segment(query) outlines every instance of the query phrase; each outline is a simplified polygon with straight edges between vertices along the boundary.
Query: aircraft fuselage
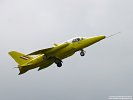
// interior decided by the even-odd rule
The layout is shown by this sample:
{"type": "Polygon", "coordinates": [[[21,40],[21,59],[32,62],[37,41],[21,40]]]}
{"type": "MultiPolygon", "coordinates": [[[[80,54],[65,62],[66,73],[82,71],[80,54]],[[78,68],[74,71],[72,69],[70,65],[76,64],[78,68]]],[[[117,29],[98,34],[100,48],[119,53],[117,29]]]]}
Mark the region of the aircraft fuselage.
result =
{"type": "Polygon", "coordinates": [[[101,40],[102,40],[107,37],[101,35],[99,36],[98,36],[87,38],[76,38],[58,45],[57,44],[53,47],[52,48],[48,48],[37,51],[30,54],[26,55],[13,51],[9,53],[15,60],[19,65],[18,66],[18,67],[20,71],[19,75],[20,74],[22,74],[26,72],[31,69],[33,69],[39,67],[39,70],[43,69],[53,64],[54,63],[56,63],[58,67],[61,67],[62,65],[62,60],[73,55],[75,52],[80,51],[81,51],[80,55],[83,56],[85,55],[85,53],[83,49],[95,43],[100,41],[101,40]],[[21,56],[19,57],[19,55],[23,55],[21,56]],[[19,58],[17,58],[18,56],[19,58]],[[33,57],[34,56],[36,57],[33,57]]]}

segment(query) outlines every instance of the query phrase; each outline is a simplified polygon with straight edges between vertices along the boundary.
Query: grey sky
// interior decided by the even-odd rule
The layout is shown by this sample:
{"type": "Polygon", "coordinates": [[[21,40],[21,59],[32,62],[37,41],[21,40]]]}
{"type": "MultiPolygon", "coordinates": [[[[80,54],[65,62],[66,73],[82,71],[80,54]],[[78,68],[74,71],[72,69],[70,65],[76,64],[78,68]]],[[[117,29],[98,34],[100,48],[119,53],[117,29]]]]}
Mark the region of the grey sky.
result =
{"type": "Polygon", "coordinates": [[[133,0],[0,0],[0,47],[1,45],[0,54],[0,81],[0,100],[107,100],[108,96],[122,95],[133,95],[133,60],[133,43],[133,27],[133,0]],[[12,68],[17,66],[13,60],[8,54],[9,51],[14,50],[19,51],[23,53],[29,53],[36,50],[52,46],[55,43],[59,43],[67,40],[74,37],[80,36],[109,35],[120,31],[122,33],[116,36],[102,41],[84,50],[87,52],[85,57],[80,57],[79,52],[70,58],[64,60],[63,67],[58,69],[54,64],[48,68],[39,72],[35,70],[30,71],[22,76],[18,76],[18,70],[12,68]]]}

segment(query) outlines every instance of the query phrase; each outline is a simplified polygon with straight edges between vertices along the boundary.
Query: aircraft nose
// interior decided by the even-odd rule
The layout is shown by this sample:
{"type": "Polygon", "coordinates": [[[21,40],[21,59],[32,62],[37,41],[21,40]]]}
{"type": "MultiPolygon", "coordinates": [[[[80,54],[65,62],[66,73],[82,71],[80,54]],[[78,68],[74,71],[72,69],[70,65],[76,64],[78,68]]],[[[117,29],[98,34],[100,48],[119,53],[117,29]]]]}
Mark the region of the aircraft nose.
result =
{"type": "Polygon", "coordinates": [[[106,38],[106,36],[102,35],[94,37],[99,40],[102,40],[106,38]]]}
{"type": "Polygon", "coordinates": [[[100,36],[95,36],[87,39],[88,41],[97,42],[106,38],[106,36],[102,35],[98,35],[100,36]]]}
{"type": "Polygon", "coordinates": [[[98,35],[100,36],[96,36],[83,39],[84,40],[80,42],[78,46],[77,44],[77,49],[81,50],[82,49],[87,47],[95,43],[100,41],[101,40],[105,39],[107,37],[103,35],[98,35]]]}
{"type": "Polygon", "coordinates": [[[89,38],[88,38],[84,41],[86,41],[86,46],[89,46],[95,43],[100,41],[101,40],[105,39],[107,37],[103,35],[98,35],[100,36],[96,36],[89,38]]]}

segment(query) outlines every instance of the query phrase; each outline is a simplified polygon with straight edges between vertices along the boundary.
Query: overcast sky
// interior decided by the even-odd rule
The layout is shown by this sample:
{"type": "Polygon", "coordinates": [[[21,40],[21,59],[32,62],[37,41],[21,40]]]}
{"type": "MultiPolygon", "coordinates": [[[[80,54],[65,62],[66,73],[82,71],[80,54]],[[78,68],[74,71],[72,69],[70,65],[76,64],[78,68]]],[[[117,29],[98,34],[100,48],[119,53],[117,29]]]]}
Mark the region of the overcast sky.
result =
{"type": "Polygon", "coordinates": [[[133,0],[0,0],[0,66],[0,100],[107,100],[108,96],[133,96],[133,0]],[[14,50],[24,53],[29,53],[39,49],[46,48],[51,46],[55,43],[60,43],[72,38],[79,36],[88,37],[98,35],[104,35],[108,36],[117,32],[121,32],[121,34],[115,36],[102,41],[90,47],[86,48],[86,57],[81,57],[78,52],[73,56],[69,58],[64,60],[63,66],[61,68],[57,68],[55,64],[44,70],[38,72],[37,69],[32,70],[18,77],[19,69],[12,69],[18,65],[14,61],[8,54],[9,51],[14,50]]]}

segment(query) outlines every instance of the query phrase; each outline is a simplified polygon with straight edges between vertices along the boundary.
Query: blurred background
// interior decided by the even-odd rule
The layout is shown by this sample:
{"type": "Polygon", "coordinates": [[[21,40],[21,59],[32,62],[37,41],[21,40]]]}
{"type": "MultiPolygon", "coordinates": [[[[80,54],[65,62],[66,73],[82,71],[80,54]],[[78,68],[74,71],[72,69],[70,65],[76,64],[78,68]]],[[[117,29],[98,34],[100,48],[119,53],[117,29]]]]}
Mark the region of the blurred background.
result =
{"type": "Polygon", "coordinates": [[[107,100],[109,96],[132,96],[133,90],[133,60],[133,27],[133,0],[0,0],[0,100],[107,100]],[[81,57],[78,51],[74,56],[64,60],[63,66],[61,68],[57,68],[55,64],[43,70],[38,72],[37,69],[32,70],[20,76],[17,74],[19,73],[18,69],[14,69],[17,65],[13,60],[8,54],[9,51],[14,50],[27,54],[40,49],[50,47],[55,43],[61,43],[70,39],[76,37],[80,36],[87,37],[98,35],[104,35],[108,36],[118,32],[122,33],[111,38],[106,39],[90,47],[85,49],[86,53],[86,57],[81,57]]]}

